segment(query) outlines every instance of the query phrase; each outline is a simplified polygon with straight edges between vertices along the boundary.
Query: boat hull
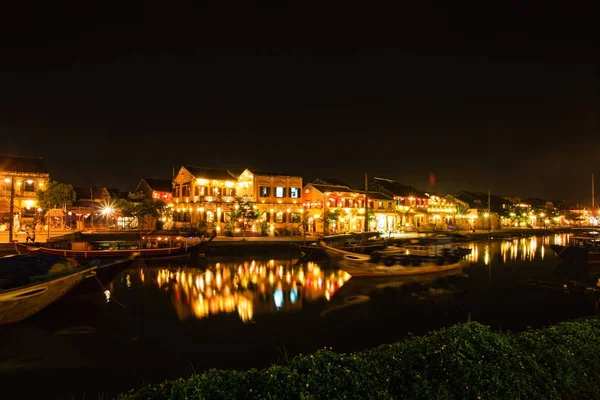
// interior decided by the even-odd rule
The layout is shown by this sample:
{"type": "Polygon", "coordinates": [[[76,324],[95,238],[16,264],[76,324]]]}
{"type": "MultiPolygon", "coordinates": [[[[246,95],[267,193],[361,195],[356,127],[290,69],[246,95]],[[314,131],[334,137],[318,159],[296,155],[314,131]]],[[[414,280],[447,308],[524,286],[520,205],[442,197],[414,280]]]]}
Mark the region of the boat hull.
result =
{"type": "Polygon", "coordinates": [[[50,274],[44,281],[31,283],[27,285],[11,289],[0,291],[0,325],[4,325],[19,322],[33,315],[59,299],[81,283],[84,279],[92,277],[95,273],[95,267],[71,270],[69,273],[54,277],[50,274]]]}
{"type": "Polygon", "coordinates": [[[436,257],[430,260],[426,258],[413,258],[413,261],[418,261],[418,265],[407,266],[395,264],[393,265],[388,265],[378,262],[373,262],[371,256],[366,254],[358,254],[345,251],[320,244],[320,246],[332,261],[341,269],[349,274],[353,277],[403,276],[410,276],[441,273],[456,270],[460,268],[464,265],[463,261],[458,260],[451,262],[447,260],[441,260],[436,257]]]}
{"type": "Polygon", "coordinates": [[[581,262],[594,263],[600,263],[600,251],[583,247],[575,246],[551,245],[550,246],[555,253],[557,257],[568,260],[581,262]]]}
{"type": "Polygon", "coordinates": [[[463,262],[457,262],[439,266],[435,263],[423,263],[418,266],[400,266],[402,265],[387,266],[383,264],[370,263],[369,261],[349,261],[343,260],[338,262],[339,268],[351,275],[353,278],[360,277],[396,276],[413,276],[440,273],[457,270],[463,266],[463,262]]]}
{"type": "Polygon", "coordinates": [[[167,259],[171,259],[185,256],[192,253],[199,252],[210,241],[206,241],[185,247],[180,247],[149,249],[115,250],[96,250],[82,251],[50,248],[46,247],[35,247],[28,245],[19,243],[15,244],[20,251],[37,252],[68,258],[79,260],[112,259],[125,259],[137,253],[144,259],[153,259],[158,258],[167,259]]]}

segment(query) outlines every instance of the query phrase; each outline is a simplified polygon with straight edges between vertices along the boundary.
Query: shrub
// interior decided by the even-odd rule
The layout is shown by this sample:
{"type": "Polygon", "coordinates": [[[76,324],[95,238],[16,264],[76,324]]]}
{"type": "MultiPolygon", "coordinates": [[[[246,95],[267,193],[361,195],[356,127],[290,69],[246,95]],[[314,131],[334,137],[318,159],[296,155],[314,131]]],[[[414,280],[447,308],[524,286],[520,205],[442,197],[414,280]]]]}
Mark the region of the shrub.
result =
{"type": "Polygon", "coordinates": [[[217,370],[213,369],[185,380],[170,381],[118,396],[120,400],[157,399],[326,399],[349,398],[372,399],[530,399],[600,398],[600,320],[594,318],[586,320],[567,322],[551,327],[516,334],[495,332],[479,323],[467,323],[440,330],[427,335],[357,353],[343,354],[324,349],[309,355],[298,355],[286,365],[276,365],[263,370],[253,369],[247,371],[217,370]]]}

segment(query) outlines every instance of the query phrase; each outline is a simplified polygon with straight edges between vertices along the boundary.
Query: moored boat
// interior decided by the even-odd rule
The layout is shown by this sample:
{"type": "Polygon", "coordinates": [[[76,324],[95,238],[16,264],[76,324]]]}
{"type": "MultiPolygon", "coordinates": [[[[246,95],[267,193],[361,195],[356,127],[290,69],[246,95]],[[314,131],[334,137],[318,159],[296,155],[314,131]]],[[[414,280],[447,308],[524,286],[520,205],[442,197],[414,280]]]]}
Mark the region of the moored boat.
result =
{"type": "Polygon", "coordinates": [[[98,250],[88,246],[84,249],[80,249],[72,242],[71,249],[44,247],[46,246],[35,246],[16,242],[15,245],[18,251],[41,253],[80,260],[111,259],[122,259],[127,258],[137,253],[144,259],[163,258],[173,258],[184,257],[193,253],[198,253],[212,241],[215,236],[205,240],[199,239],[192,241],[187,241],[181,242],[178,246],[151,248],[142,248],[139,246],[130,246],[126,249],[104,249],[98,250]]]}
{"type": "MultiPolygon", "coordinates": [[[[46,273],[27,276],[16,274],[10,274],[14,279],[3,278],[0,283],[0,325],[4,325],[19,322],[31,316],[56,301],[78,285],[85,279],[95,275],[96,266],[81,268],[74,267],[61,261],[50,266],[46,273]]],[[[44,272],[35,268],[31,271],[44,272]]],[[[13,258],[12,262],[18,262],[17,258],[13,258]]],[[[34,261],[32,265],[42,265],[34,261]]]]}
{"type": "Polygon", "coordinates": [[[600,233],[596,231],[590,231],[588,232],[584,232],[571,236],[567,245],[562,245],[554,244],[550,245],[551,248],[555,253],[557,257],[567,260],[590,263],[600,263],[600,233]]]}
{"type": "Polygon", "coordinates": [[[332,261],[337,266],[354,277],[401,276],[419,275],[445,272],[461,268],[465,264],[462,260],[468,251],[460,248],[432,248],[425,249],[426,253],[420,253],[418,249],[411,249],[407,246],[396,250],[380,251],[369,254],[358,254],[331,247],[322,242],[319,245],[332,261]]]}
{"type": "MultiPolygon", "coordinates": [[[[361,232],[359,233],[349,233],[324,236],[318,240],[325,242],[328,246],[356,253],[369,254],[374,251],[384,249],[386,246],[386,241],[380,238],[380,232],[361,232]]],[[[298,248],[304,256],[325,255],[317,242],[311,243],[312,244],[298,246],[298,248]]]]}

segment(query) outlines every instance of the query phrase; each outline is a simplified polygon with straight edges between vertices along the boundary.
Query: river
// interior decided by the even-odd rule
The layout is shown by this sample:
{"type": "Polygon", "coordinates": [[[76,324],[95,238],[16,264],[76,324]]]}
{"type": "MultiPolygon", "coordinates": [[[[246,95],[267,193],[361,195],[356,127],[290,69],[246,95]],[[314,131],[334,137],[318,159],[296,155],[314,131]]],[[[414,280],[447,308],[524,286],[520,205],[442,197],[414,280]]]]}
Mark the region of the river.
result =
{"type": "Polygon", "coordinates": [[[520,330],[596,313],[598,309],[598,280],[600,270],[569,264],[555,257],[548,244],[567,242],[568,233],[547,236],[475,242],[462,245],[472,249],[467,266],[458,272],[441,276],[406,278],[353,279],[346,273],[315,262],[296,263],[285,256],[199,259],[186,263],[142,263],[123,272],[107,287],[73,301],[59,301],[22,323],[0,328],[0,383],[20,397],[64,399],[111,398],[123,391],[212,368],[239,368],[260,367],[324,347],[331,347],[336,351],[353,351],[405,338],[409,333],[419,334],[461,322],[476,321],[504,330],[520,330]]]}

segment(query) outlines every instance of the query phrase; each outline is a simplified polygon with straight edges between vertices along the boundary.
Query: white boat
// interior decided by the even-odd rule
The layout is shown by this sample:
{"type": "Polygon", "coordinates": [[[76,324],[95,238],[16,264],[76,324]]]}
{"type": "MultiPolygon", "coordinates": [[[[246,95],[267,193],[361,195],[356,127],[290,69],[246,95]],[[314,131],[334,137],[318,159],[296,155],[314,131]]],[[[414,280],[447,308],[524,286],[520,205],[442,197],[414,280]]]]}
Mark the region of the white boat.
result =
{"type": "Polygon", "coordinates": [[[371,254],[358,254],[327,246],[323,241],[319,245],[335,265],[354,277],[401,276],[406,276],[439,273],[460,269],[464,264],[463,257],[468,252],[457,247],[453,249],[446,246],[431,246],[412,249],[408,246],[396,250],[382,251],[371,254]]]}
{"type": "Polygon", "coordinates": [[[79,284],[85,279],[95,275],[96,266],[85,268],[76,268],[70,269],[65,272],[30,277],[30,282],[24,285],[5,289],[0,289],[0,325],[4,325],[19,322],[27,318],[43,309],[57,300],[79,284]]]}

